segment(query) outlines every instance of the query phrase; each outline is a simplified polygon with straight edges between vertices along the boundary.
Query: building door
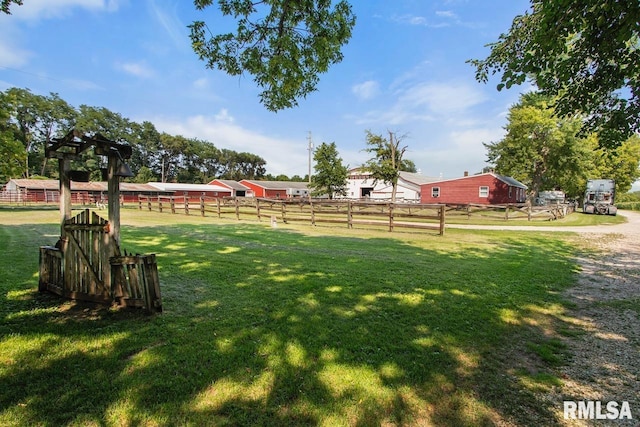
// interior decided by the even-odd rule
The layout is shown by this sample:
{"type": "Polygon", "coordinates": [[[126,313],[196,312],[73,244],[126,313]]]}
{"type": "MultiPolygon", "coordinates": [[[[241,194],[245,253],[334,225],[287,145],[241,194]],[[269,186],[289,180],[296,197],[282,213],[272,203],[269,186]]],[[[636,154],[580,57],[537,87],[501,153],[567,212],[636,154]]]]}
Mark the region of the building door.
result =
{"type": "Polygon", "coordinates": [[[373,188],[366,187],[362,187],[360,197],[363,198],[370,198],[373,188]]]}

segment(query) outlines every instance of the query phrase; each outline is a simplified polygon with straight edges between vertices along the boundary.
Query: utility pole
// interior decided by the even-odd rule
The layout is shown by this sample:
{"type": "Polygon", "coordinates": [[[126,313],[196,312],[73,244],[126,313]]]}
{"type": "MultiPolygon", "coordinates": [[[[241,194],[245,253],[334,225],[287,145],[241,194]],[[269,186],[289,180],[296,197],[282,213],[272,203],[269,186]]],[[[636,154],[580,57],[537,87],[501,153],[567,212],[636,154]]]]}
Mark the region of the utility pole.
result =
{"type": "Polygon", "coordinates": [[[312,158],[313,144],[312,140],[311,131],[309,131],[308,136],[308,149],[309,153],[308,170],[308,180],[310,184],[311,182],[311,164],[312,158]]]}

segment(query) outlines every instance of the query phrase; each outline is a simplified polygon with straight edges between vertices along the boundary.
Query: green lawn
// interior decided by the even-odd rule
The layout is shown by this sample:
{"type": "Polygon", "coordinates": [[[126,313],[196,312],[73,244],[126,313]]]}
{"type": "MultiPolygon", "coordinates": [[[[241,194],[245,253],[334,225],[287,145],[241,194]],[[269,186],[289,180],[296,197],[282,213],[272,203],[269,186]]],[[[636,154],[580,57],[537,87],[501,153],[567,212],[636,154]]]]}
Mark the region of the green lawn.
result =
{"type": "Polygon", "coordinates": [[[271,227],[266,223],[240,223],[209,218],[123,210],[122,247],[132,252],[157,253],[164,312],[154,316],[75,303],[37,292],[38,246],[55,243],[58,233],[58,211],[0,209],[0,379],[0,426],[41,426],[306,425],[346,426],[401,425],[475,426],[507,422],[516,425],[554,424],[563,403],[538,400],[535,391],[560,385],[554,369],[568,360],[559,332],[574,333],[564,316],[565,305],[558,293],[575,282],[572,240],[556,233],[517,233],[449,230],[443,238],[431,232],[383,232],[304,226],[271,227]]]}

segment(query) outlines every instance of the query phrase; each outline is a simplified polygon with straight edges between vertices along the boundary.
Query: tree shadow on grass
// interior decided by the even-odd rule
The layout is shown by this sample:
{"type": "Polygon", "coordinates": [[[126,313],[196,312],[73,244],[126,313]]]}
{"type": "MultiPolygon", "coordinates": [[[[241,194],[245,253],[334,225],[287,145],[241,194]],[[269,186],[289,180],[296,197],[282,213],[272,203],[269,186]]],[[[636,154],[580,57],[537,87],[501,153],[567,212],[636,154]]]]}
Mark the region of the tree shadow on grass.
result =
{"type": "MultiPolygon", "coordinates": [[[[155,317],[77,305],[31,290],[38,285],[32,270],[16,277],[15,285],[3,284],[3,302],[12,286],[23,298],[4,312],[0,334],[5,362],[0,377],[5,386],[0,393],[0,418],[17,424],[226,425],[490,425],[504,422],[525,426],[543,419],[546,425],[555,423],[554,409],[541,401],[506,370],[512,367],[513,348],[527,349],[524,342],[546,336],[556,318],[544,309],[561,303],[558,292],[571,281],[570,248],[556,240],[529,236],[522,239],[489,239],[492,243],[453,250],[438,248],[439,237],[429,241],[433,248],[388,238],[315,237],[257,226],[173,226],[123,230],[124,245],[129,251],[158,254],[164,313],[155,317]]],[[[37,256],[37,248],[24,248],[24,256],[37,256]]]]}

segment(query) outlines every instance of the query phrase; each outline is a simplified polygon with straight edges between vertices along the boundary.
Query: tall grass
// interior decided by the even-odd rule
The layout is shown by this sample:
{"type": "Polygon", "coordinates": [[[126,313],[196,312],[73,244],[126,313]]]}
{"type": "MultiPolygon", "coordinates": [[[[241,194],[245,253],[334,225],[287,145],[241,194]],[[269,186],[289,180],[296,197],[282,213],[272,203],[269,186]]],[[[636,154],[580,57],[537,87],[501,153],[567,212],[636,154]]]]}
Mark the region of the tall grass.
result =
{"type": "Polygon", "coordinates": [[[37,292],[38,245],[54,243],[58,232],[56,212],[0,212],[0,320],[0,425],[159,425],[430,425],[554,424],[563,403],[537,399],[535,390],[559,384],[554,369],[567,358],[555,330],[566,329],[561,291],[574,282],[573,246],[557,234],[450,231],[443,238],[429,233],[395,233],[312,227],[277,227],[124,210],[121,242],[128,251],[157,254],[164,312],[155,316],[76,303],[37,292]]]}

